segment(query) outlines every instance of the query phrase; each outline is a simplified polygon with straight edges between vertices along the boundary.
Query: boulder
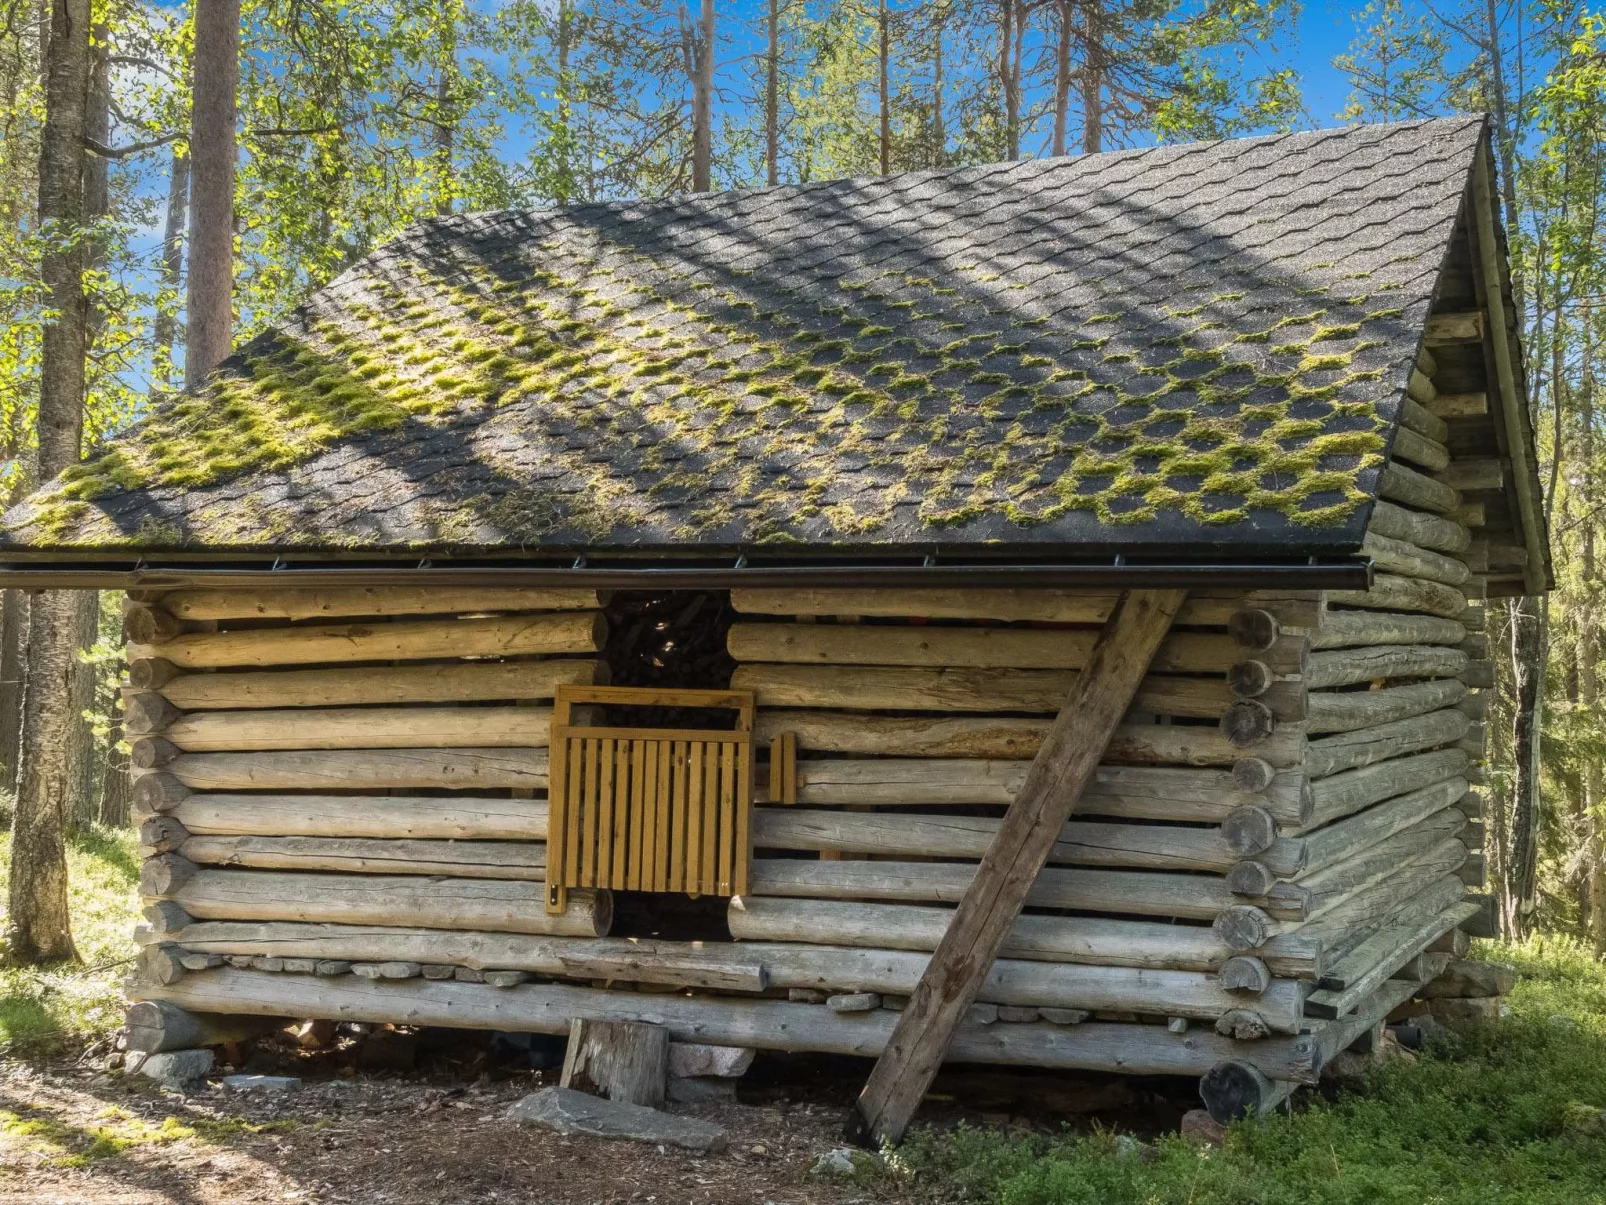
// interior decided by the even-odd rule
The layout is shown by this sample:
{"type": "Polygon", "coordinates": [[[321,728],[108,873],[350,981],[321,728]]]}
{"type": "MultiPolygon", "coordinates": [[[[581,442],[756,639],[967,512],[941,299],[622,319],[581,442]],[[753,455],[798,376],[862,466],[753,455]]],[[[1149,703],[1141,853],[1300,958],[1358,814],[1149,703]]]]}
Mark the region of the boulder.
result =
{"type": "Polygon", "coordinates": [[[648,1107],[607,1100],[564,1088],[551,1086],[525,1097],[511,1107],[507,1116],[516,1122],[541,1126],[561,1134],[622,1139],[673,1146],[701,1153],[721,1152],[727,1146],[724,1128],[695,1118],[674,1116],[648,1107]]]}
{"type": "Polygon", "coordinates": [[[1459,1024],[1494,1021],[1502,1015],[1501,998],[1494,996],[1466,998],[1439,998],[1426,1001],[1425,1006],[1432,1017],[1447,1027],[1454,1027],[1459,1024]]]}
{"type": "Polygon", "coordinates": [[[1205,1109],[1193,1109],[1183,1115],[1179,1129],[1181,1136],[1191,1142],[1210,1147],[1219,1147],[1224,1143],[1227,1132],[1226,1127],[1215,1121],[1205,1109]]]}
{"type": "Polygon", "coordinates": [[[1424,986],[1417,994],[1421,999],[1499,997],[1510,993],[1515,985],[1516,972],[1513,965],[1457,959],[1449,964],[1442,974],[1424,986]]]}
{"type": "Polygon", "coordinates": [[[824,1152],[815,1158],[810,1168],[811,1174],[818,1176],[848,1178],[878,1172],[882,1166],[880,1158],[873,1153],[855,1148],[841,1147],[824,1152]]]}
{"type": "Polygon", "coordinates": [[[675,1077],[739,1077],[748,1070],[754,1060],[755,1050],[748,1048],[692,1043],[671,1042],[668,1047],[668,1075],[675,1077]]]}
{"type": "Polygon", "coordinates": [[[211,1072],[214,1062],[214,1055],[211,1049],[202,1048],[170,1051],[148,1055],[138,1067],[139,1072],[167,1089],[182,1091],[198,1084],[211,1072]]]}

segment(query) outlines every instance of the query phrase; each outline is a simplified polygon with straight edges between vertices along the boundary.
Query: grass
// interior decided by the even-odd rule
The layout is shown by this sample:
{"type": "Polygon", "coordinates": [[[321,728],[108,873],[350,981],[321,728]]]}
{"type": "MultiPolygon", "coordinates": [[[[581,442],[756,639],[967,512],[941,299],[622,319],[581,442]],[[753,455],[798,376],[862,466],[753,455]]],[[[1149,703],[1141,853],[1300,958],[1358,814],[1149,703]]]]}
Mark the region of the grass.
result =
{"type": "Polygon", "coordinates": [[[20,1112],[0,1110],[0,1146],[28,1151],[51,1168],[82,1168],[133,1148],[191,1140],[217,1144],[266,1133],[286,1133],[301,1126],[293,1118],[256,1123],[237,1117],[179,1119],[169,1115],[158,1123],[146,1120],[116,1106],[108,1106],[95,1117],[93,1125],[73,1126],[32,1107],[20,1112]]]}
{"type": "Polygon", "coordinates": [[[1375,1068],[1358,1088],[1329,1100],[1301,1097],[1292,1112],[1232,1127],[1222,1149],[1201,1149],[1173,1136],[1138,1154],[1123,1152],[1114,1135],[1018,1138],[974,1129],[917,1132],[895,1158],[894,1167],[952,1188],[962,1199],[1006,1205],[1586,1205],[1606,1203],[1606,970],[1575,943],[1552,940],[1484,949],[1483,956],[1517,963],[1521,973],[1507,1016],[1496,1023],[1450,1036],[1414,1063],[1396,1062],[1375,1068]]]}
{"type": "MultiPolygon", "coordinates": [[[[138,917],[138,880],[137,838],[133,832],[92,829],[71,837],[68,848],[70,904],[74,937],[83,963],[46,969],[8,968],[0,971],[0,1055],[48,1056],[118,1028],[122,1019],[120,984],[136,951],[131,934],[138,917]]],[[[9,841],[0,835],[0,892],[4,891],[9,870],[9,841]]]]}

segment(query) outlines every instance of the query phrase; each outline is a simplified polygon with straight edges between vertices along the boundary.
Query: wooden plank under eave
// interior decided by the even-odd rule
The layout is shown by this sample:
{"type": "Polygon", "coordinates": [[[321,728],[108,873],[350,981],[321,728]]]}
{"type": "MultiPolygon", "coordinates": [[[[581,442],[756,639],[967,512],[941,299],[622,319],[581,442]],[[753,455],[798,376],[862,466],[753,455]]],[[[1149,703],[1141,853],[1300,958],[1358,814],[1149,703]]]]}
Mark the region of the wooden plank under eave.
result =
{"type": "Polygon", "coordinates": [[[844,1131],[849,1140],[866,1145],[900,1140],[945,1057],[952,1040],[1012,928],[1030,890],[1136,692],[1186,595],[1182,590],[1133,591],[1120,596],[1082,673],[1077,677],[995,839],[973,877],[938,948],[933,955],[848,1118],[844,1131]]]}
{"type": "Polygon", "coordinates": [[[1481,342],[1483,331],[1483,315],[1479,310],[1430,315],[1426,323],[1425,342],[1429,347],[1447,344],[1481,342]]]}

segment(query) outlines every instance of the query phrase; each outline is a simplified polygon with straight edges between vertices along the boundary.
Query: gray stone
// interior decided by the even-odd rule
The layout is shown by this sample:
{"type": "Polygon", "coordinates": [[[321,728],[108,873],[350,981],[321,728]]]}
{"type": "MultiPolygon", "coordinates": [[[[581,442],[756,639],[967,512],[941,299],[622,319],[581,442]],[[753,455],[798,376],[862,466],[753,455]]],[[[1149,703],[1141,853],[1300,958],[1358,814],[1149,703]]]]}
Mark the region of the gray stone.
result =
{"type": "Polygon", "coordinates": [[[1417,997],[1423,999],[1450,998],[1487,998],[1509,995],[1515,986],[1516,967],[1506,964],[1457,959],[1448,964],[1443,973],[1417,991],[1417,997]]]}
{"type": "Polygon", "coordinates": [[[493,970],[484,972],[484,982],[498,988],[512,988],[528,982],[533,978],[530,973],[520,970],[505,970],[493,970]]]}
{"type": "Polygon", "coordinates": [[[351,972],[353,966],[351,962],[343,960],[318,960],[315,965],[314,973],[319,976],[331,977],[338,976],[351,972]]]}
{"type": "Polygon", "coordinates": [[[681,1103],[733,1103],[737,1100],[736,1079],[716,1076],[695,1076],[685,1077],[672,1075],[667,1079],[666,1092],[668,1100],[681,1103]]]}
{"type": "Polygon", "coordinates": [[[1085,1022],[1090,1015],[1087,1010],[1050,1007],[1041,1007],[1038,1011],[1043,1020],[1056,1025],[1076,1025],[1085,1022]]]}
{"type": "Polygon", "coordinates": [[[300,1087],[301,1081],[298,1077],[242,1074],[224,1077],[222,1083],[225,1089],[236,1092],[283,1092],[300,1087]]]}
{"type": "Polygon", "coordinates": [[[454,969],[454,979],[459,982],[485,983],[484,973],[474,968],[459,966],[454,969]]]}
{"type": "Polygon", "coordinates": [[[878,993],[861,992],[832,995],[826,1001],[828,1008],[837,1013],[849,1013],[871,1011],[880,1008],[881,998],[878,993]]]}
{"type": "Polygon", "coordinates": [[[727,1146],[723,1127],[692,1118],[674,1116],[648,1107],[607,1100],[566,1088],[549,1087],[525,1097],[510,1108],[507,1117],[517,1122],[538,1125],[559,1133],[605,1138],[619,1138],[656,1144],[670,1145],[702,1153],[720,1152],[727,1146]]]}
{"type": "Polygon", "coordinates": [[[1034,1007],[999,1005],[998,1010],[998,1021],[1010,1023],[1029,1023],[1037,1021],[1039,1017],[1038,1010],[1034,1007]]]}
{"type": "Polygon", "coordinates": [[[811,1175],[848,1178],[878,1172],[882,1166],[880,1158],[873,1153],[855,1148],[841,1147],[823,1153],[816,1157],[810,1168],[811,1175]]]}
{"type": "Polygon", "coordinates": [[[827,1000],[829,993],[816,989],[794,987],[788,990],[788,1001],[796,1003],[822,1004],[827,1000]]]}
{"type": "Polygon", "coordinates": [[[175,1090],[183,1090],[202,1081],[212,1070],[214,1059],[213,1051],[209,1049],[188,1049],[152,1054],[145,1058],[138,1068],[138,1072],[157,1082],[163,1087],[175,1090]]]}
{"type": "Polygon", "coordinates": [[[428,980],[448,980],[454,978],[456,968],[452,965],[428,964],[422,967],[423,977],[428,980]]]}
{"type": "Polygon", "coordinates": [[[670,1042],[668,1050],[668,1074],[673,1077],[739,1077],[747,1071],[753,1062],[755,1050],[748,1048],[692,1043],[670,1042]]]}
{"type": "Polygon", "coordinates": [[[284,958],[284,971],[289,973],[304,974],[315,974],[318,960],[309,958],[284,958]]]}

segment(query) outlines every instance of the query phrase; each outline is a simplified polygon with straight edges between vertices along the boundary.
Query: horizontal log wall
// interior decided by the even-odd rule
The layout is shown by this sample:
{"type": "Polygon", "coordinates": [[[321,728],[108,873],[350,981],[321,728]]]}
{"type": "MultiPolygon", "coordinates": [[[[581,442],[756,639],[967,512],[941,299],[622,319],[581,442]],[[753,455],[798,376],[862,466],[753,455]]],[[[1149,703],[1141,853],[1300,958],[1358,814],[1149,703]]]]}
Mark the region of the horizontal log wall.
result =
{"type": "MultiPolygon", "coordinates": [[[[749,899],[729,912],[733,936],[755,940],[934,948],[948,913],[986,849],[1113,603],[1113,598],[1054,591],[736,591],[728,649],[738,664],[732,684],[756,691],[760,741],[791,733],[799,745],[795,803],[761,801],[753,829],[759,851],[749,899]]],[[[1032,892],[1010,947],[1023,958],[1214,972],[1242,953],[1225,945],[1209,925],[1237,902],[1226,875],[1251,855],[1292,877],[1303,867],[1304,843],[1280,835],[1308,826],[1316,802],[1303,765],[1309,744],[1304,708],[1312,632],[1322,612],[1319,595],[1193,595],[1150,667],[1133,706],[1032,892]],[[1105,915],[1072,920],[1044,910],[1068,908],[1105,915]]],[[[1222,1013],[1249,1013],[1321,964],[1320,945],[1269,933],[1252,956],[1267,973],[1243,975],[1240,982],[1264,985],[1261,997],[1240,992],[1222,1013]]],[[[1268,924],[1298,923],[1303,909],[1267,901],[1268,924]]],[[[1198,1015],[1151,1004],[1133,1010],[1158,1017],[1198,1015]]]]}
{"type": "MultiPolygon", "coordinates": [[[[544,913],[548,704],[557,685],[606,681],[601,600],[585,591],[371,590],[275,591],[254,600],[202,589],[131,604],[128,729],[135,741],[151,929],[146,970],[176,992],[184,983],[283,984],[292,976],[240,975],[216,964],[328,973],[501,975],[654,983],[725,994],[800,987],[907,994],[1114,604],[1114,596],[1050,590],[735,590],[727,649],[737,663],[731,687],[755,691],[759,756],[783,732],[797,737],[796,802],[770,802],[759,768],[751,892],[727,909],[733,943],[624,943],[612,938],[609,894],[573,891],[567,914],[544,913]]],[[[981,999],[1022,1009],[1194,1019],[1239,1034],[1297,1033],[1311,986],[1335,982],[1334,960],[1380,946],[1358,936],[1400,890],[1442,886],[1465,862],[1463,798],[1477,771],[1469,748],[1481,653],[1462,620],[1480,591],[1448,490],[1432,479],[1432,449],[1413,445],[1414,465],[1392,473],[1365,549],[1380,569],[1368,592],[1242,595],[1219,590],[1191,596],[1038,882],[981,999]]],[[[832,1024],[816,1010],[788,1048],[833,1049],[832,1024]]],[[[261,1003],[301,989],[260,985],[261,1003]]],[[[444,993],[484,989],[466,983],[427,985],[444,993]]]]}
{"type": "MultiPolygon", "coordinates": [[[[1459,909],[1473,831],[1462,809],[1476,800],[1468,785],[1481,780],[1482,744],[1474,739],[1484,705],[1478,691],[1492,680],[1481,626],[1487,557],[1465,523],[1479,520],[1483,507],[1460,493],[1482,488],[1466,465],[1456,464],[1444,445],[1449,420],[1431,416],[1436,429],[1401,427],[1393,464],[1386,466],[1363,551],[1374,559],[1374,582],[1369,590],[1329,592],[1311,636],[1304,769],[1314,800],[1309,818],[1290,833],[1305,846],[1302,872],[1284,877],[1258,859],[1249,859],[1228,876],[1257,906],[1276,901],[1305,911],[1297,930],[1322,946],[1328,965],[1309,1004],[1313,1015],[1340,1016],[1394,974],[1449,925],[1459,909]]],[[[1428,356],[1413,375],[1413,393],[1432,401],[1436,363],[1428,356]]]]}

